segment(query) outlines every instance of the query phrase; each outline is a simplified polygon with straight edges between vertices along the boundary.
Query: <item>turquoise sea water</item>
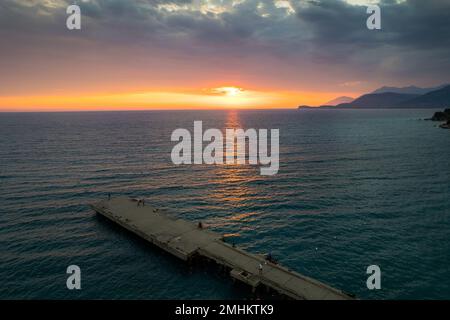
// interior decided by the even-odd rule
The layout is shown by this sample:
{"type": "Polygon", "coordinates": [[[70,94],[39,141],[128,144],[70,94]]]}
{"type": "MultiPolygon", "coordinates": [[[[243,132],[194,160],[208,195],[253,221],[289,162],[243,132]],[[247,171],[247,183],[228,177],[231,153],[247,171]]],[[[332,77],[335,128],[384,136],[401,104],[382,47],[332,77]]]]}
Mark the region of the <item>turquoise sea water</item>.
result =
{"type": "Polygon", "coordinates": [[[433,110],[282,110],[278,111],[177,111],[54,113],[0,113],[0,261],[0,298],[48,298],[76,299],[80,298],[219,299],[249,298],[249,292],[233,285],[230,279],[211,268],[190,268],[174,258],[155,249],[97,216],[88,207],[89,202],[106,198],[107,194],[146,197],[149,202],[171,209],[173,214],[192,220],[201,220],[215,230],[228,235],[232,241],[251,252],[269,252],[288,267],[366,299],[449,299],[450,293],[450,131],[434,127],[435,123],[418,120],[432,115],[433,110]],[[225,166],[194,165],[177,167],[171,163],[170,152],[175,143],[170,141],[170,133],[177,128],[192,129],[194,120],[203,120],[204,128],[280,128],[280,170],[276,176],[260,176],[258,167],[245,165],[225,166]],[[82,271],[82,289],[77,291],[66,290],[66,267],[72,264],[79,265],[82,271]],[[366,267],[373,264],[380,265],[382,272],[382,290],[369,291],[366,286],[366,267]]]}

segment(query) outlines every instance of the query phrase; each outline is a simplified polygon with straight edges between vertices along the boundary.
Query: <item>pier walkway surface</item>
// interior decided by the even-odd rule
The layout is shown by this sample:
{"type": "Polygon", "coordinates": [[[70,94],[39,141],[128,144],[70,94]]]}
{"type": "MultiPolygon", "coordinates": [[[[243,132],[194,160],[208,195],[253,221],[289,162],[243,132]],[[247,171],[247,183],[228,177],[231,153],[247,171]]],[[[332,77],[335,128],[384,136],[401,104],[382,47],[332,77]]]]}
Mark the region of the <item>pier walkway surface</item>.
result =
{"type": "Polygon", "coordinates": [[[187,261],[198,256],[205,257],[214,261],[218,264],[230,269],[230,276],[255,288],[259,286],[265,286],[281,294],[294,299],[311,299],[315,300],[330,299],[334,300],[351,299],[353,298],[343,292],[277,264],[268,261],[261,255],[249,253],[222,241],[222,235],[211,231],[192,222],[171,216],[166,211],[153,207],[148,202],[138,204],[136,199],[125,197],[116,197],[90,205],[95,211],[151,243],[174,255],[179,258],[187,261]]]}

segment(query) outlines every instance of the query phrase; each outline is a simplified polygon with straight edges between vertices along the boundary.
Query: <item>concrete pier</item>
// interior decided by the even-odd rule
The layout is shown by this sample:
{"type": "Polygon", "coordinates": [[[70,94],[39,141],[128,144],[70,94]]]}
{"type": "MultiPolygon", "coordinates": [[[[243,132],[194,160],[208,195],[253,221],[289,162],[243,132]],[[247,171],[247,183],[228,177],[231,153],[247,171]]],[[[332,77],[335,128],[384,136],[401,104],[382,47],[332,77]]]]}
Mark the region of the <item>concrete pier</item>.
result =
{"type": "Polygon", "coordinates": [[[330,299],[352,299],[352,297],[340,291],[322,283],[276,264],[266,261],[263,256],[246,252],[222,241],[222,236],[205,228],[201,228],[195,223],[172,217],[163,210],[153,207],[147,203],[138,205],[137,200],[125,197],[117,197],[90,205],[95,211],[153,244],[183,260],[187,261],[197,256],[201,256],[214,261],[218,264],[228,268],[232,278],[245,283],[256,289],[259,286],[264,286],[293,299],[311,299],[315,300],[330,299]],[[259,267],[260,263],[263,267],[261,271],[259,267]]]}

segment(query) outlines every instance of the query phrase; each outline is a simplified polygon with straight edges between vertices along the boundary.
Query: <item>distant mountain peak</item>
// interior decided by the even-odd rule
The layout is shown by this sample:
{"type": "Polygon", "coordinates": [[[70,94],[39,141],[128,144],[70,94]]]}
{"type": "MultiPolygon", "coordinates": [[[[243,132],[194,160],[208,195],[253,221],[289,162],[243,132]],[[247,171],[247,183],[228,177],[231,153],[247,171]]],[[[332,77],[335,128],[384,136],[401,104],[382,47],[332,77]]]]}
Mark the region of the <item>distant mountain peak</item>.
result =
{"type": "Polygon", "coordinates": [[[354,99],[354,98],[346,96],[340,96],[324,104],[324,105],[331,106],[335,106],[344,103],[351,103],[354,99]]]}

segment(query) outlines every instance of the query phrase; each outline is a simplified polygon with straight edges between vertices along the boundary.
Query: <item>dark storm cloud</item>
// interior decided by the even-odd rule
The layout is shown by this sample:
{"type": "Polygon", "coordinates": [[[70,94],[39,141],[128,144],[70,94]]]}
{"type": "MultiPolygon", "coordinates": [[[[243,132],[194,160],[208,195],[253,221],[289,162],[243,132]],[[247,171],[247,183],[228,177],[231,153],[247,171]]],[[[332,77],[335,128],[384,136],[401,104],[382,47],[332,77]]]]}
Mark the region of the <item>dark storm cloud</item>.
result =
{"type": "Polygon", "coordinates": [[[309,6],[297,9],[297,18],[306,23],[311,36],[310,40],[313,45],[317,57],[323,61],[334,61],[340,63],[347,61],[349,66],[356,66],[365,71],[369,70],[382,72],[390,76],[416,77],[424,72],[428,73],[430,78],[435,77],[436,81],[448,81],[448,76],[441,71],[450,69],[450,1],[434,0],[429,1],[413,0],[399,3],[393,0],[385,0],[380,2],[382,21],[382,31],[372,31],[364,27],[367,16],[365,6],[354,6],[342,1],[324,0],[309,1],[309,6]]]}
{"type": "Polygon", "coordinates": [[[328,45],[343,44],[358,47],[385,45],[402,46],[417,49],[432,49],[443,48],[448,49],[450,44],[450,1],[434,0],[427,1],[417,0],[411,0],[402,3],[398,3],[392,0],[385,0],[380,3],[382,15],[382,31],[378,32],[370,31],[364,27],[366,18],[366,7],[350,5],[342,1],[328,0],[310,2],[310,6],[298,10],[297,15],[300,20],[305,21],[313,34],[313,40],[320,45],[328,45]]]}
{"type": "Polygon", "coordinates": [[[57,33],[66,31],[57,26],[66,18],[65,7],[72,3],[77,3],[81,6],[83,15],[88,18],[86,22],[90,28],[86,28],[82,35],[89,35],[103,29],[114,29],[117,38],[124,37],[133,40],[146,35],[150,37],[155,34],[164,33],[170,38],[174,34],[181,32],[189,36],[197,37],[208,42],[219,39],[224,42],[240,39],[264,41],[277,40],[284,42],[291,41],[292,48],[300,48],[313,43],[319,51],[325,47],[335,47],[348,46],[348,51],[386,45],[416,49],[450,49],[450,1],[434,0],[411,0],[401,3],[391,0],[381,1],[383,31],[371,31],[364,27],[367,16],[365,6],[350,5],[344,1],[334,0],[291,1],[292,6],[296,9],[296,15],[285,15],[282,9],[276,8],[273,1],[261,1],[247,0],[220,14],[201,13],[197,10],[158,10],[157,5],[191,5],[193,0],[110,0],[72,1],[64,0],[54,1],[60,6],[54,7],[45,5],[46,1],[18,1],[6,0],[1,3],[0,21],[3,31],[18,32],[26,30],[38,32],[41,27],[46,27],[44,31],[57,33]],[[139,26],[140,32],[136,34],[121,32],[114,25],[128,26],[132,29],[139,26]],[[262,4],[268,16],[263,17],[259,8],[262,4]]]}

